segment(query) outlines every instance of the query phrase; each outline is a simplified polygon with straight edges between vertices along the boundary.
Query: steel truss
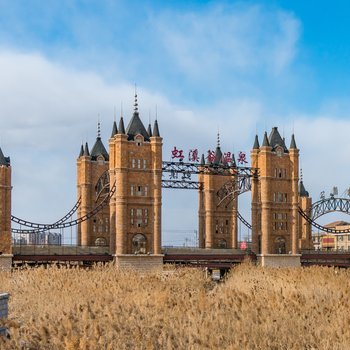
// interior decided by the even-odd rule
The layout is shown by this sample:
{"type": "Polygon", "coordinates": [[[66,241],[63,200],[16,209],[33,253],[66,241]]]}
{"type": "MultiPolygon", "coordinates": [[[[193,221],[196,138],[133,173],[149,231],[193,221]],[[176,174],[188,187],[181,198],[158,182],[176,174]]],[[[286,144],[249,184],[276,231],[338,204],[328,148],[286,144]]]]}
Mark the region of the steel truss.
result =
{"type": "Polygon", "coordinates": [[[218,190],[217,195],[219,201],[217,205],[218,206],[226,202],[225,207],[227,208],[229,204],[233,201],[235,197],[241,194],[251,190],[251,177],[239,176],[227,182],[218,190]]]}
{"type": "Polygon", "coordinates": [[[312,212],[310,219],[315,220],[321,216],[331,212],[339,211],[350,215],[350,199],[343,198],[329,197],[331,198],[321,200],[313,204],[311,210],[311,214],[312,212]]]}
{"type": "Polygon", "coordinates": [[[97,202],[103,194],[107,196],[109,192],[110,182],[109,172],[107,169],[100,177],[97,182],[95,188],[96,198],[95,202],[97,202]]]}
{"type": "Polygon", "coordinates": [[[202,186],[199,182],[195,181],[186,181],[166,180],[162,180],[162,186],[163,188],[182,189],[193,189],[197,190],[201,188],[202,186]]]}
{"type": "Polygon", "coordinates": [[[36,223],[24,220],[17,217],[13,215],[11,215],[11,221],[21,225],[23,226],[40,229],[47,229],[54,228],[58,225],[66,221],[71,217],[72,217],[79,207],[81,203],[81,199],[80,197],[74,206],[67,214],[57,221],[52,224],[44,224],[36,223]]]}
{"type": "Polygon", "coordinates": [[[226,164],[222,165],[212,164],[214,163],[206,164],[194,163],[163,161],[162,164],[162,168],[163,176],[168,175],[168,179],[162,179],[162,187],[165,188],[188,189],[200,189],[202,185],[197,182],[192,180],[192,175],[204,174],[213,175],[230,176],[239,179],[239,184],[236,188],[242,188],[242,183],[247,179],[253,176],[257,176],[257,169],[246,167],[239,167],[226,164]]]}
{"type": "MultiPolygon", "coordinates": [[[[51,224],[39,229],[40,230],[32,230],[14,229],[10,230],[14,233],[27,233],[27,234],[47,231],[51,229],[61,229],[69,227],[75,226],[93,217],[94,216],[104,208],[109,202],[110,198],[114,195],[116,188],[116,184],[114,183],[107,196],[93,209],[89,212],[83,216],[71,221],[67,222],[60,222],[57,224],[51,224]]],[[[29,223],[23,220],[21,221],[27,223],[27,227],[29,223]]]]}
{"type": "Polygon", "coordinates": [[[247,221],[244,218],[237,210],[237,216],[240,221],[249,229],[252,229],[252,225],[247,221]]]}
{"type": "Polygon", "coordinates": [[[350,233],[350,229],[339,230],[323,226],[317,223],[315,220],[320,217],[328,213],[337,211],[345,213],[350,215],[350,199],[342,198],[331,197],[327,199],[323,199],[313,204],[311,208],[311,214],[309,217],[299,206],[299,214],[310,224],[314,227],[325,232],[335,234],[350,233]]]}

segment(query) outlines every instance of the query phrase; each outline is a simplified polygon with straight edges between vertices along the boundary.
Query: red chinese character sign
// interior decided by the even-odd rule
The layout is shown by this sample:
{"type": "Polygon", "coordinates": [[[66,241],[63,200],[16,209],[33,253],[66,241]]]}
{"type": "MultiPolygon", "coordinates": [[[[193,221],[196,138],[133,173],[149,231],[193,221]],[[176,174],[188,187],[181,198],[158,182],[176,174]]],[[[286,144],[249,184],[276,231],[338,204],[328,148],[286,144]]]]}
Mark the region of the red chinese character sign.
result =
{"type": "MultiPolygon", "coordinates": [[[[229,152],[225,152],[222,156],[221,161],[222,164],[227,165],[231,164],[235,166],[235,158],[233,153],[229,152]]],[[[171,152],[171,159],[177,159],[181,162],[183,162],[185,158],[183,149],[178,149],[175,145],[171,152]]],[[[189,149],[188,156],[188,161],[191,163],[198,163],[200,158],[199,157],[199,152],[197,148],[189,149]]],[[[237,158],[237,165],[244,165],[248,163],[246,153],[240,151],[237,158]]],[[[216,155],[214,150],[208,150],[207,153],[206,159],[208,163],[214,163],[215,161],[216,155]]]]}
{"type": "Polygon", "coordinates": [[[237,163],[238,161],[238,165],[239,164],[243,165],[248,163],[246,159],[246,154],[243,152],[239,152],[237,163]]]}
{"type": "Polygon", "coordinates": [[[199,160],[198,153],[198,149],[193,149],[193,150],[191,149],[188,156],[189,162],[198,162],[199,160]]]}
{"type": "Polygon", "coordinates": [[[175,145],[172,151],[171,150],[172,155],[171,158],[174,159],[180,159],[178,160],[183,161],[184,157],[183,154],[183,150],[178,150],[175,145]]]}
{"type": "Polygon", "coordinates": [[[226,154],[225,152],[222,159],[224,164],[232,163],[233,159],[231,153],[232,152],[227,152],[226,154]]]}
{"type": "Polygon", "coordinates": [[[208,150],[206,159],[207,159],[209,163],[211,163],[215,161],[215,151],[209,150],[208,150]]]}

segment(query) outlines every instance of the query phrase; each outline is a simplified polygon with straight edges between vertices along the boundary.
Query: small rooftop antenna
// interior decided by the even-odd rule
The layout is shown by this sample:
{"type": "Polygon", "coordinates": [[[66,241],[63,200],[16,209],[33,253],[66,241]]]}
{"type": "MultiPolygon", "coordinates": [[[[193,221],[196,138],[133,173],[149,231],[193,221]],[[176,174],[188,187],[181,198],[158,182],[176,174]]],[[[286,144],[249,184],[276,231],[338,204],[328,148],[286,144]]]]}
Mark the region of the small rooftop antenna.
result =
{"type": "Polygon", "coordinates": [[[134,112],[138,112],[138,108],[137,93],[137,87],[135,82],[135,99],[134,108],[134,112]]]}
{"type": "Polygon", "coordinates": [[[100,120],[100,114],[98,114],[98,121],[97,134],[97,138],[100,138],[101,136],[101,132],[100,123],[101,125],[100,120]]]}

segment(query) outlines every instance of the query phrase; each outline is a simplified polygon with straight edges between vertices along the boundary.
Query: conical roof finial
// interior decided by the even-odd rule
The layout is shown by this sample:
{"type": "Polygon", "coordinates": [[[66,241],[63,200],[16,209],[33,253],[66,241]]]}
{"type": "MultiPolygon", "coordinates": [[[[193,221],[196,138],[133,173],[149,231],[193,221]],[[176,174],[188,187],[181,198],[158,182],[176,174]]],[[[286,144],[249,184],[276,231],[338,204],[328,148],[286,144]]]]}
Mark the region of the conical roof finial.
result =
{"type": "Polygon", "coordinates": [[[258,139],[258,135],[256,135],[255,138],[254,142],[253,149],[259,149],[260,147],[258,139]]]}
{"type": "Polygon", "coordinates": [[[154,133],[152,133],[154,137],[160,137],[160,135],[158,123],[157,118],[154,123],[153,132],[154,133]]]}
{"type": "Polygon", "coordinates": [[[234,152],[232,152],[232,163],[231,161],[232,166],[236,167],[237,166],[236,163],[234,152]]]}
{"type": "Polygon", "coordinates": [[[113,138],[118,132],[116,121],[114,121],[113,124],[111,138],[113,138]]]}
{"type": "Polygon", "coordinates": [[[218,130],[217,137],[217,147],[220,148],[220,134],[218,130]]]}
{"type": "Polygon", "coordinates": [[[84,154],[84,147],[82,143],[80,150],[79,157],[79,158],[83,156],[84,154]]]}
{"type": "Polygon", "coordinates": [[[84,154],[82,155],[86,156],[90,156],[89,148],[88,147],[88,143],[87,142],[85,143],[84,154]]]}
{"type": "Polygon", "coordinates": [[[121,116],[119,123],[118,130],[118,134],[125,134],[125,130],[123,117],[121,116]]]}
{"type": "Polygon", "coordinates": [[[297,149],[297,148],[295,140],[294,134],[293,132],[291,140],[290,149],[297,149]]]}
{"type": "Polygon", "coordinates": [[[148,127],[147,132],[150,138],[151,136],[152,138],[152,133],[151,124],[149,123],[148,127]]]}
{"type": "Polygon", "coordinates": [[[266,130],[264,134],[263,142],[262,146],[264,147],[268,147],[270,146],[267,135],[267,134],[266,130]]]}
{"type": "Polygon", "coordinates": [[[8,166],[8,163],[3,153],[1,147],[0,149],[0,166],[8,166]]]}

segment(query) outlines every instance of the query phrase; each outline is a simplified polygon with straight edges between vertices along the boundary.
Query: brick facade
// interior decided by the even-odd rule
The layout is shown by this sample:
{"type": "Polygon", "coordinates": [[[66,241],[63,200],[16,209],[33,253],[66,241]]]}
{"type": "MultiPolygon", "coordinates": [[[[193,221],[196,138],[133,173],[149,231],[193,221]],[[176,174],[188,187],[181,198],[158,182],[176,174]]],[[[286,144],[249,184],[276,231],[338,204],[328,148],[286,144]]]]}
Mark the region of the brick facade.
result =
{"type": "Polygon", "coordinates": [[[11,168],[9,158],[4,158],[4,157],[0,148],[0,155],[3,161],[0,164],[0,256],[3,254],[12,254],[11,233],[11,193],[12,189],[11,182],[11,168]]]}
{"type": "Polygon", "coordinates": [[[311,237],[311,226],[299,217],[298,206],[307,211],[311,209],[311,198],[299,195],[299,149],[295,146],[294,134],[292,137],[291,146],[287,149],[285,142],[279,134],[277,127],[273,127],[268,139],[266,132],[264,136],[264,141],[261,147],[258,145],[257,140],[251,152],[251,166],[259,169],[259,178],[252,181],[252,241],[253,251],[264,255],[269,254],[286,254],[288,253],[297,254],[301,248],[307,247],[312,244],[311,237]]]}
{"type": "Polygon", "coordinates": [[[147,132],[140,120],[136,99],[134,113],[128,126],[125,131],[123,116],[120,120],[118,129],[114,122],[111,138],[109,140],[109,152],[105,154],[105,150],[99,135],[90,155],[87,144],[82,149],[77,162],[77,178],[78,196],[82,201],[77,217],[81,217],[91,211],[103,197],[97,198],[100,189],[99,182],[107,176],[110,187],[115,186],[115,192],[104,209],[91,219],[80,224],[78,230],[78,245],[95,245],[104,241],[110,248],[110,253],[115,255],[136,254],[159,255],[161,251],[161,214],[162,196],[161,192],[162,164],[162,139],[159,135],[158,122],[155,120],[153,134],[149,125],[147,132]]]}

